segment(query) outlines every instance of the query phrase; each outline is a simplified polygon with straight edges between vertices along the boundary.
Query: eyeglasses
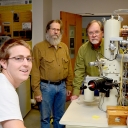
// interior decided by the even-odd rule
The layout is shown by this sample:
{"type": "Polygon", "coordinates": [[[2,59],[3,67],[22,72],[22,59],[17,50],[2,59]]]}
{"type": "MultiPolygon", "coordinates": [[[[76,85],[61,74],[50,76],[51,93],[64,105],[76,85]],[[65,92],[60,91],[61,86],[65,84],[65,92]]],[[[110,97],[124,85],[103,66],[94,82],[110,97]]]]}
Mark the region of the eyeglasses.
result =
{"type": "Polygon", "coordinates": [[[53,31],[61,32],[60,31],[60,29],[53,28],[49,28],[53,31]]]}
{"type": "Polygon", "coordinates": [[[88,35],[91,36],[95,34],[97,36],[102,32],[100,31],[97,31],[93,32],[88,32],[88,35]]]}
{"type": "Polygon", "coordinates": [[[26,59],[28,62],[32,62],[33,61],[33,57],[29,56],[28,57],[20,56],[15,56],[17,57],[7,58],[9,59],[13,59],[17,62],[23,62],[25,58],[26,58],[26,59]]]}

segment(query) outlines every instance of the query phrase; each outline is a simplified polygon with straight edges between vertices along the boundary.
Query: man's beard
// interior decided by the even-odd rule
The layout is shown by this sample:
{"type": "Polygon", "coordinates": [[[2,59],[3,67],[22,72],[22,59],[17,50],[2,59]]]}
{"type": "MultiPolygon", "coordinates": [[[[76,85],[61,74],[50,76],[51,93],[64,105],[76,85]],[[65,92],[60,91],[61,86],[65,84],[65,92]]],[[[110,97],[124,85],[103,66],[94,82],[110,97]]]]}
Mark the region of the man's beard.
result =
{"type": "Polygon", "coordinates": [[[56,46],[60,43],[62,38],[62,34],[61,33],[58,37],[56,34],[57,38],[53,38],[53,36],[50,36],[47,32],[46,34],[46,40],[52,45],[56,46]]]}
{"type": "Polygon", "coordinates": [[[99,43],[98,40],[94,40],[90,42],[93,44],[98,44],[99,43]]]}

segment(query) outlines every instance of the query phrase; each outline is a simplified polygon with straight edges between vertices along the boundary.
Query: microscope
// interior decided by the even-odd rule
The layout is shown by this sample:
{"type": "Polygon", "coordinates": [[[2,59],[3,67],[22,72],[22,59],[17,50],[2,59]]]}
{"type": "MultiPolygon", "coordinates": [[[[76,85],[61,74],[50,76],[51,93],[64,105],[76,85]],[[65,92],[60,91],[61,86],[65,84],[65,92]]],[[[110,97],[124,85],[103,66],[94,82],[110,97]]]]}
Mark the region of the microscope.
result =
{"type": "Polygon", "coordinates": [[[115,10],[110,19],[109,20],[103,19],[104,29],[104,57],[102,58],[97,59],[95,62],[90,62],[89,65],[91,66],[95,66],[99,69],[100,75],[100,77],[96,77],[94,80],[94,75],[91,80],[91,76],[87,76],[85,82],[83,89],[89,88],[88,89],[91,91],[99,90],[99,108],[104,111],[106,111],[106,106],[110,105],[113,106],[124,106],[128,105],[128,62],[128,38],[126,39],[123,38],[127,36],[122,36],[122,31],[124,31],[128,36],[128,26],[126,26],[126,25],[121,28],[121,23],[123,19],[122,17],[117,14],[117,13],[121,11],[128,12],[128,10],[126,9],[118,9],[120,10],[115,10]]]}

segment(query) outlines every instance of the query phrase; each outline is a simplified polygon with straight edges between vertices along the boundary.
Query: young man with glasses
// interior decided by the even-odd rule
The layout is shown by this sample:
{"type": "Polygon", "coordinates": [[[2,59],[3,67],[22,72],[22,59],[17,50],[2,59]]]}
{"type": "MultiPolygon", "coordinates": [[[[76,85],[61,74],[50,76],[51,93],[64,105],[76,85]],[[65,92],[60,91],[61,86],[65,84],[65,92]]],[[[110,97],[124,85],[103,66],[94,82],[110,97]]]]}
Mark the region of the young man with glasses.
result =
{"type": "Polygon", "coordinates": [[[62,23],[61,20],[53,20],[49,22],[48,23],[46,27],[46,38],[45,40],[41,42],[36,44],[33,49],[33,55],[34,59],[32,71],[32,83],[31,81],[32,88],[34,92],[34,96],[37,102],[38,102],[39,108],[41,115],[41,128],[50,128],[50,119],[51,113],[53,116],[53,124],[54,128],[62,128],[66,127],[64,125],[60,125],[59,122],[65,111],[66,94],[67,95],[71,94],[73,76],[73,72],[72,70],[68,47],[63,43],[61,41],[63,31],[62,27],[62,23]]]}
{"type": "Polygon", "coordinates": [[[87,75],[92,76],[100,76],[98,68],[94,66],[89,66],[89,62],[92,62],[97,60],[97,57],[103,57],[104,49],[104,42],[102,36],[103,38],[103,26],[101,22],[99,21],[93,20],[87,25],[86,32],[87,32],[89,41],[88,41],[82,45],[79,49],[78,54],[76,60],[75,67],[74,71],[75,75],[73,82],[73,92],[71,98],[71,100],[73,100],[77,99],[80,93],[80,88],[84,80],[87,75]],[[99,53],[101,54],[98,54],[99,53]]]}
{"type": "Polygon", "coordinates": [[[18,88],[22,82],[28,79],[32,66],[32,62],[31,49],[30,47],[25,41],[17,39],[10,39],[8,40],[0,46],[0,63],[1,67],[0,80],[0,128],[25,128],[22,117],[19,104],[19,99],[16,90],[16,88],[18,88]]]}

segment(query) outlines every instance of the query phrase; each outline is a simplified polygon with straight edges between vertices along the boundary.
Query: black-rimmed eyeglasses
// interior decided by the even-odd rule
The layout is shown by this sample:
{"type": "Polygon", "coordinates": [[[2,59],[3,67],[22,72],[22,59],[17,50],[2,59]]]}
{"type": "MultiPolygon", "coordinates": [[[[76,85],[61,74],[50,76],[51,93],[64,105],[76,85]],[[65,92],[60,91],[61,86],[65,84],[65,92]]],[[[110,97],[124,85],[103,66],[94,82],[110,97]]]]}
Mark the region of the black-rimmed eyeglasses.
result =
{"type": "Polygon", "coordinates": [[[16,61],[17,62],[23,62],[25,58],[27,58],[25,59],[29,62],[32,62],[33,61],[33,57],[29,56],[28,57],[20,56],[15,56],[17,57],[12,57],[7,59],[12,59],[16,61]]]}

